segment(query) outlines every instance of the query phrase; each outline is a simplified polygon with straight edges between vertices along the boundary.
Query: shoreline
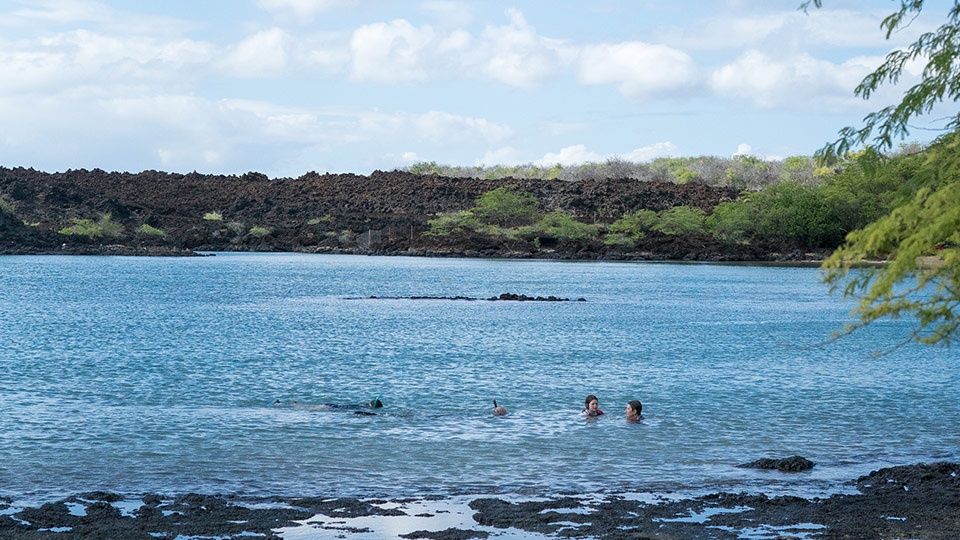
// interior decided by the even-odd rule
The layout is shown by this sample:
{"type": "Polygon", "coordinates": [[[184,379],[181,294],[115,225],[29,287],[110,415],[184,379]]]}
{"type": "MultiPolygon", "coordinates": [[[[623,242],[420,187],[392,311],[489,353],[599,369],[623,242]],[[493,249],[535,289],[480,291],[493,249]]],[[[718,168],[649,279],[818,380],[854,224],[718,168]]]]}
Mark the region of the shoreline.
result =
{"type": "Polygon", "coordinates": [[[559,493],[547,499],[522,499],[500,496],[467,495],[452,497],[363,498],[285,497],[246,498],[228,495],[187,494],[175,496],[147,494],[137,499],[106,492],[85,493],[35,506],[18,507],[15,500],[0,496],[0,536],[9,540],[98,538],[108,540],[211,537],[225,539],[258,538],[307,540],[333,537],[351,539],[380,538],[423,538],[445,540],[496,537],[526,539],[585,537],[598,539],[657,538],[696,540],[750,538],[860,539],[907,538],[922,540],[946,540],[960,537],[960,463],[939,462],[883,468],[852,481],[858,492],[808,499],[787,495],[718,492],[696,497],[678,498],[663,494],[614,493],[599,495],[559,493]]]}
{"type": "MultiPolygon", "coordinates": [[[[823,262],[823,257],[802,258],[740,259],[699,260],[625,256],[579,257],[563,254],[529,254],[510,252],[492,254],[446,251],[413,251],[409,250],[372,252],[359,250],[287,251],[226,251],[132,247],[120,245],[109,245],[95,248],[45,249],[0,249],[0,256],[49,256],[181,258],[214,257],[219,254],[282,255],[330,255],[384,257],[402,257],[448,259],[470,259],[520,261],[599,262],[736,266],[777,267],[796,267],[819,268],[823,262]]],[[[882,262],[863,263],[868,266],[880,266],[882,262]]]]}

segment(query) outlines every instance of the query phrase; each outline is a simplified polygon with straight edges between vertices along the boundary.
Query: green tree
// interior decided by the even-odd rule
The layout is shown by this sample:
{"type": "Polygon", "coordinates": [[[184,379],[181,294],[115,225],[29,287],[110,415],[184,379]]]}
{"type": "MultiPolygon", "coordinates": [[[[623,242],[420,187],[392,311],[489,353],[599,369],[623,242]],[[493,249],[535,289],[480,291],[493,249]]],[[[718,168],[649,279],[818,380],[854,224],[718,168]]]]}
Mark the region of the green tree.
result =
{"type": "Polygon", "coordinates": [[[729,201],[718,204],[707,218],[706,223],[708,231],[715,237],[729,243],[742,243],[746,242],[755,229],[757,218],[754,208],[745,201],[729,201]]]}
{"type": "Polygon", "coordinates": [[[531,223],[536,219],[538,213],[536,208],[537,202],[536,198],[531,194],[519,191],[512,187],[504,186],[487,192],[477,198],[475,206],[471,209],[474,215],[486,223],[504,227],[514,227],[531,223]]]}
{"type": "Polygon", "coordinates": [[[595,238],[598,233],[598,226],[577,221],[574,216],[562,211],[559,210],[549,213],[541,217],[534,226],[535,232],[541,232],[540,236],[556,238],[562,240],[575,240],[589,238],[595,238]]]}
{"type": "MultiPolygon", "coordinates": [[[[960,110],[946,121],[945,129],[952,131],[928,148],[919,179],[928,183],[913,197],[873,223],[848,235],[844,244],[824,262],[824,280],[832,289],[859,299],[853,313],[857,321],[846,327],[849,331],[883,318],[913,317],[916,324],[905,342],[949,345],[958,328],[958,311],[960,304],[960,149],[957,132],[960,127],[960,110]],[[859,269],[861,261],[872,258],[886,260],[884,265],[859,269]]],[[[891,52],[880,67],[863,79],[854,91],[857,96],[867,99],[887,83],[896,84],[909,63],[915,61],[925,63],[920,82],[907,89],[900,102],[869,114],[860,128],[848,127],[841,129],[837,140],[824,146],[816,156],[823,161],[835,160],[863,144],[871,161],[883,160],[897,139],[901,140],[909,134],[909,122],[943,102],[955,104],[960,97],[960,2],[954,2],[946,16],[946,21],[934,31],[922,34],[912,45],[891,52]]],[[[908,25],[925,7],[925,0],[901,0],[899,9],[882,21],[887,38],[908,25]]],[[[808,0],[801,7],[822,6],[822,0],[808,0]]]]}
{"type": "Polygon", "coordinates": [[[837,225],[830,220],[830,213],[815,188],[799,184],[792,181],[784,181],[767,187],[763,191],[750,195],[749,200],[756,208],[758,221],[756,228],[758,235],[769,238],[783,238],[797,242],[806,247],[812,248],[836,245],[842,236],[837,225]]]}
{"type": "Polygon", "coordinates": [[[705,231],[705,223],[706,215],[704,211],[700,209],[687,206],[675,206],[658,213],[658,222],[653,229],[667,235],[681,236],[701,234],[705,231]]]}
{"type": "Polygon", "coordinates": [[[651,232],[658,221],[657,213],[651,210],[642,209],[635,212],[628,214],[617,220],[608,227],[608,232],[619,237],[629,238],[635,241],[644,238],[647,232],[651,232]]]}

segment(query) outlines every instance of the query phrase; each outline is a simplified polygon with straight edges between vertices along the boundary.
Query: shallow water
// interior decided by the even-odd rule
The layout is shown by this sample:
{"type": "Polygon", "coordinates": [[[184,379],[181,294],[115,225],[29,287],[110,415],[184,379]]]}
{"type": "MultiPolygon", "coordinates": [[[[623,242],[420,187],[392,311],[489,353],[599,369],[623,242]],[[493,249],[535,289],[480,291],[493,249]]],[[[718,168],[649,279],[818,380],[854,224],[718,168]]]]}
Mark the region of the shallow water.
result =
{"type": "Polygon", "coordinates": [[[886,465],[960,459],[960,408],[956,399],[960,368],[956,351],[909,346],[877,359],[872,354],[905,338],[907,321],[884,322],[837,342],[822,344],[842,324],[851,305],[827,294],[816,269],[704,265],[399,258],[282,254],[220,254],[208,258],[0,257],[0,494],[17,497],[66,495],[88,490],[340,496],[499,493],[538,495],[570,491],[785,490],[803,494],[840,489],[839,483],[886,465]],[[818,463],[810,473],[788,475],[737,468],[737,463],[796,454],[818,463]],[[491,297],[506,292],[587,300],[583,302],[504,302],[367,298],[417,296],[491,297]],[[312,407],[324,403],[360,404],[382,393],[385,406],[376,417],[312,407]],[[597,394],[606,416],[592,423],[578,417],[586,393],[597,394]],[[643,401],[645,421],[633,426],[623,421],[623,407],[630,398],[643,401]],[[506,418],[489,415],[492,398],[511,411],[506,418]]]}

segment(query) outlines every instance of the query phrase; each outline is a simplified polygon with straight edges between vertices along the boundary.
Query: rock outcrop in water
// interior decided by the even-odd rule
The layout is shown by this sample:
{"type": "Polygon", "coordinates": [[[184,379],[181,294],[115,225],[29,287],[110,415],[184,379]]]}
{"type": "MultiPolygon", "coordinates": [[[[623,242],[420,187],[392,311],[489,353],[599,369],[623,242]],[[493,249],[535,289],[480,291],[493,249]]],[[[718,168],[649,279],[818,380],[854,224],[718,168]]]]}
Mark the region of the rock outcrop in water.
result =
{"type": "MultiPolygon", "coordinates": [[[[530,296],[523,294],[507,293],[503,293],[498,296],[483,298],[472,297],[457,295],[459,296],[371,296],[364,298],[345,298],[349,300],[369,299],[376,300],[451,300],[476,301],[480,300],[493,301],[515,301],[522,302],[526,301],[535,302],[567,302],[571,299],[558,297],[551,295],[546,297],[542,296],[530,296]]],[[[586,298],[577,298],[576,302],[585,302],[586,298]]]]}
{"type": "Polygon", "coordinates": [[[777,470],[781,472],[801,472],[813,468],[815,464],[811,461],[801,456],[791,456],[791,457],[779,459],[766,458],[762,458],[752,462],[738,465],[738,467],[745,468],[753,468],[771,470],[777,470]]]}

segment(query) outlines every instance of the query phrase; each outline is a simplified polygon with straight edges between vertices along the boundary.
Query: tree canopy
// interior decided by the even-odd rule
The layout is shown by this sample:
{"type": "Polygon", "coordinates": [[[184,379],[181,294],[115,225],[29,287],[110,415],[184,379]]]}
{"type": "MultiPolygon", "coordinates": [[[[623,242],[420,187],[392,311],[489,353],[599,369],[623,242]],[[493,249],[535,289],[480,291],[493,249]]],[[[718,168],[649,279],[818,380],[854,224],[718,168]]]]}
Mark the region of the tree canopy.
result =
{"type": "MultiPolygon", "coordinates": [[[[904,342],[949,345],[960,327],[960,111],[956,111],[945,120],[944,129],[947,133],[925,149],[913,181],[919,187],[912,196],[900,202],[892,211],[866,226],[848,234],[844,243],[823,264],[824,280],[830,287],[858,300],[852,313],[857,319],[845,329],[851,331],[882,318],[914,317],[916,324],[904,342]],[[872,260],[881,262],[875,265],[864,264],[872,260]]],[[[884,158],[897,140],[908,136],[910,120],[928,113],[938,104],[955,104],[960,97],[960,2],[955,2],[946,15],[946,21],[935,31],[924,33],[908,47],[891,52],[880,67],[863,79],[854,91],[857,96],[867,99],[884,84],[897,84],[908,61],[926,62],[920,82],[907,89],[900,102],[867,115],[860,128],[848,127],[841,129],[837,140],[824,146],[816,156],[823,162],[834,162],[847,156],[853,150],[863,146],[863,154],[882,167],[884,158]]],[[[887,37],[910,24],[924,9],[925,0],[901,0],[899,9],[883,20],[881,26],[887,37]]],[[[820,8],[823,0],[811,0],[801,5],[806,10],[810,5],[820,8]]]]}

